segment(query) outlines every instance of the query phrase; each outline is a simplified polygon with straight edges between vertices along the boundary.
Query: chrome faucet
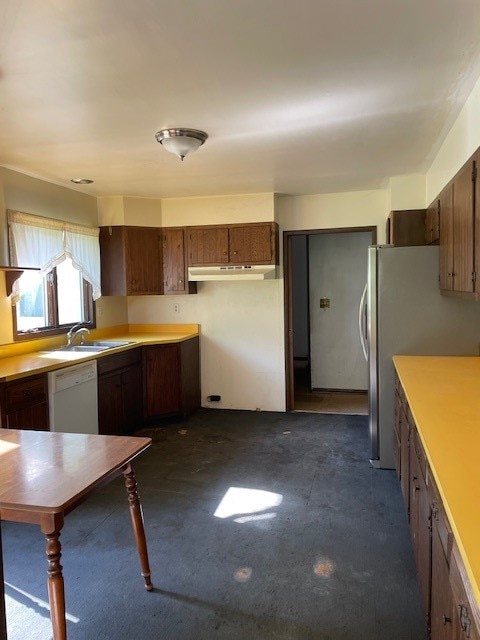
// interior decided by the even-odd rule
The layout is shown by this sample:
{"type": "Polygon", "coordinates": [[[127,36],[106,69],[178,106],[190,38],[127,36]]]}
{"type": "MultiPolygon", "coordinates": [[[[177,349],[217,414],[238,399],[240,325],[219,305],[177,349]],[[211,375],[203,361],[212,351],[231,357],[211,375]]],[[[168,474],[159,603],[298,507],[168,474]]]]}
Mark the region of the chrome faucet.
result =
{"type": "Polygon", "coordinates": [[[78,323],[73,326],[69,330],[66,335],[67,339],[67,346],[72,346],[77,336],[79,335],[81,336],[80,343],[83,344],[85,340],[85,335],[88,335],[90,332],[88,328],[81,326],[81,323],[78,323]]]}

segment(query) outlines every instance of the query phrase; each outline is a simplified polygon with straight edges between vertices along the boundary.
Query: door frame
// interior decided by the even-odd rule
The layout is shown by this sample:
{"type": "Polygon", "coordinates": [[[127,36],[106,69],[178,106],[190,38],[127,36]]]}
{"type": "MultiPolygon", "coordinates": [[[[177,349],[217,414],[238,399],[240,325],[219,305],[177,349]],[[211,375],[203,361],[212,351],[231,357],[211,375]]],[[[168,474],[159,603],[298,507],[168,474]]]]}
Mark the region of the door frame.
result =
{"type": "Polygon", "coordinates": [[[285,376],[286,412],[294,411],[294,401],[293,324],[292,285],[292,236],[307,235],[307,245],[311,235],[326,234],[353,233],[360,233],[371,232],[371,245],[377,244],[377,226],[367,226],[334,228],[287,231],[283,231],[283,257],[284,279],[284,326],[285,376]]]}

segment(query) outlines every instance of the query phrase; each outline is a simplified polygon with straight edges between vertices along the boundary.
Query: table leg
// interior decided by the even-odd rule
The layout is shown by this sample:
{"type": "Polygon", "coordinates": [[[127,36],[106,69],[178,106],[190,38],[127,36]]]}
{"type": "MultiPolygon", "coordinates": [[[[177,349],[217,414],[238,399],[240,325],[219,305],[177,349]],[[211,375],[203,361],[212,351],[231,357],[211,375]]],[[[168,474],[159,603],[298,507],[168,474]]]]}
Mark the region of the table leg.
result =
{"type": "Polygon", "coordinates": [[[5,609],[5,600],[4,586],[3,565],[2,545],[1,536],[1,521],[0,524],[0,640],[7,640],[6,620],[5,609]]]}
{"type": "Polygon", "coordinates": [[[46,553],[48,561],[48,589],[50,608],[50,613],[53,630],[53,640],[66,640],[67,636],[66,627],[64,583],[62,569],[60,562],[61,554],[60,532],[63,525],[63,516],[57,514],[52,518],[41,523],[41,529],[45,536],[47,542],[46,549],[46,553]]]}
{"type": "Polygon", "coordinates": [[[138,494],[136,478],[132,465],[128,463],[123,472],[129,505],[131,518],[142,571],[141,574],[145,581],[145,587],[149,592],[154,588],[150,578],[151,574],[149,564],[147,547],[145,535],[143,516],[142,510],[138,494]]]}

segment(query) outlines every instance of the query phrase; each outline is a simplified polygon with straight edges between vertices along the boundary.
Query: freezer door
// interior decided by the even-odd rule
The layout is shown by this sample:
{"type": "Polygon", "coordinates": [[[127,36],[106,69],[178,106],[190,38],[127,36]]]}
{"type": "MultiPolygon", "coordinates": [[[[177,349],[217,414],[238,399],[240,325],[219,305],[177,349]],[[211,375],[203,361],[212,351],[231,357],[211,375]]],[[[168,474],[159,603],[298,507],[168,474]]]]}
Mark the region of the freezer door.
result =
{"type": "Polygon", "coordinates": [[[369,409],[369,429],[370,461],[374,466],[378,466],[379,452],[379,431],[378,408],[378,311],[377,298],[378,276],[378,247],[372,246],[368,250],[367,305],[367,319],[368,361],[369,383],[368,393],[369,409]]]}

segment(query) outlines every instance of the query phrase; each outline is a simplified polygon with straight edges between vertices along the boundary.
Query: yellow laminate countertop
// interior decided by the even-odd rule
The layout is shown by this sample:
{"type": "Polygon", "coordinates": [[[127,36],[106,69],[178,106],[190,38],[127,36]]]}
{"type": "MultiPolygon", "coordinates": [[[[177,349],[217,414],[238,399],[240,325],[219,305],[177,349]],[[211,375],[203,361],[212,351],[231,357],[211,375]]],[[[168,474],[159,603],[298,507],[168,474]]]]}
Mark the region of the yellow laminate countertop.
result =
{"type": "MultiPolygon", "coordinates": [[[[143,345],[152,344],[161,344],[178,343],[195,337],[199,335],[198,325],[156,325],[152,326],[144,325],[132,325],[123,327],[121,333],[114,329],[110,332],[102,330],[101,337],[92,332],[92,337],[88,336],[87,340],[99,340],[127,341],[131,344],[94,353],[64,352],[56,352],[47,348],[8,357],[0,358],[0,381],[8,381],[54,370],[75,364],[103,357],[143,345]]],[[[65,343],[65,337],[58,345],[65,343]]]]}
{"type": "Polygon", "coordinates": [[[477,601],[480,606],[480,509],[479,505],[480,491],[480,357],[461,357],[395,356],[393,360],[400,380],[404,389],[437,486],[439,491],[477,601]]]}

